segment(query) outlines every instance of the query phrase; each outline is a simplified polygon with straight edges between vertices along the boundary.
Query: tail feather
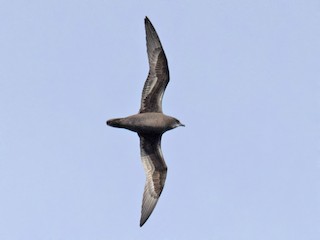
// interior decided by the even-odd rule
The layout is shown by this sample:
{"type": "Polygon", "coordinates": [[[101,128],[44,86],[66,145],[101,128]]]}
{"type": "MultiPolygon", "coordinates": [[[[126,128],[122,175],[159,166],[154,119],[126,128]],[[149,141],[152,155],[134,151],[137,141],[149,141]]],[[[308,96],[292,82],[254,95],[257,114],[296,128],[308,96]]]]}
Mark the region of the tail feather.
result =
{"type": "Polygon", "coordinates": [[[111,119],[106,122],[108,126],[116,127],[120,128],[118,127],[122,127],[121,123],[121,119],[123,118],[114,118],[116,119],[111,119]]]}

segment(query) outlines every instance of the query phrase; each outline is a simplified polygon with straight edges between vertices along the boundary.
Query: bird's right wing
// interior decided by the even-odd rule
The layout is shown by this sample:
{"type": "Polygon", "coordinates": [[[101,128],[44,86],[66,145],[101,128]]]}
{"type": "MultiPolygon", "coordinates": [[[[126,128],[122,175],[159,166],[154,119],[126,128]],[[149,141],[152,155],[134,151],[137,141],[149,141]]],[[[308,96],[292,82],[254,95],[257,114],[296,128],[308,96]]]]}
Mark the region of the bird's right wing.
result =
{"type": "Polygon", "coordinates": [[[145,21],[146,37],[147,45],[147,49],[149,64],[149,73],[143,89],[141,102],[140,113],[151,112],[162,112],[162,98],[167,85],[169,81],[169,72],[167,60],[159,38],[150,20],[146,16],[145,21]]]}
{"type": "Polygon", "coordinates": [[[167,172],[167,167],[163,158],[161,150],[161,135],[143,135],[139,134],[140,140],[141,158],[144,168],[146,176],[146,180],[143,197],[141,214],[140,225],[141,226],[145,223],[151,214],[155,207],[163,189],[165,183],[167,172]]]}

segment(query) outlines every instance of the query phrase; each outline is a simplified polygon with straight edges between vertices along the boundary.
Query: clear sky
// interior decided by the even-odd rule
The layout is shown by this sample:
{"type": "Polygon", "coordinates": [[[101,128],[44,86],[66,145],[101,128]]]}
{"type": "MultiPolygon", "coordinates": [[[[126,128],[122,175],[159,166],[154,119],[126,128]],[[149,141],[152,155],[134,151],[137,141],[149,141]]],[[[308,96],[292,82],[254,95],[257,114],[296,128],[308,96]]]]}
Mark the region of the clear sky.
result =
{"type": "Polygon", "coordinates": [[[21,1],[1,1],[0,13],[0,240],[90,240],[137,239],[172,240],[178,239],[247,240],[320,240],[320,235],[320,107],[320,2],[316,0],[281,0],[259,1],[234,0],[190,1],[117,1],[99,0],[21,1]],[[163,100],[163,109],[166,114],[177,117],[187,127],[174,129],[163,136],[162,148],[168,167],[168,176],[164,190],[155,210],[143,228],[139,227],[142,196],[145,178],[140,158],[139,140],[136,134],[125,130],[106,127],[106,119],[136,114],[139,108],[142,88],[148,72],[144,26],[144,16],[149,17],[158,32],[168,59],[171,79],[163,100]]]}

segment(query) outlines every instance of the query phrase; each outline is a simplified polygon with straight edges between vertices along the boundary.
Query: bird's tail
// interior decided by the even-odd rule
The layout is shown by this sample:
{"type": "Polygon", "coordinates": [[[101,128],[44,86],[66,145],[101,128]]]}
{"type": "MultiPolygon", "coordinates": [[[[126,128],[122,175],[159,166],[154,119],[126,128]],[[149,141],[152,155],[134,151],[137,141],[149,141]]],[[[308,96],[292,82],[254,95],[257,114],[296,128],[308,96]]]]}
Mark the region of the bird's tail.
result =
{"type": "Polygon", "coordinates": [[[120,128],[122,127],[121,120],[123,118],[114,118],[116,119],[111,119],[106,122],[108,126],[116,127],[120,128]]]}

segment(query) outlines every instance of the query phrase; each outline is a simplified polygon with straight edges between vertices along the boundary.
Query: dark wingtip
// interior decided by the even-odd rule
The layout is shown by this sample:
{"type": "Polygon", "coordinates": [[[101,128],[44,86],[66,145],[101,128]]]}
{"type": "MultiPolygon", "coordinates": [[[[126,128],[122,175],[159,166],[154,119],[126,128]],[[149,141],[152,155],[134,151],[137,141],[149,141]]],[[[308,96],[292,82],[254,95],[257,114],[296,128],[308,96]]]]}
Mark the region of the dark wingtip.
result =
{"type": "Polygon", "coordinates": [[[144,20],[145,24],[146,25],[150,25],[151,24],[152,26],[151,22],[147,16],[146,16],[144,20]]]}
{"type": "Polygon", "coordinates": [[[141,228],[143,225],[144,225],[147,219],[144,220],[144,222],[141,218],[140,220],[140,224],[139,224],[141,228]]]}

